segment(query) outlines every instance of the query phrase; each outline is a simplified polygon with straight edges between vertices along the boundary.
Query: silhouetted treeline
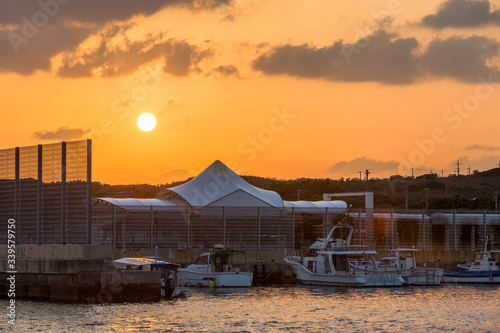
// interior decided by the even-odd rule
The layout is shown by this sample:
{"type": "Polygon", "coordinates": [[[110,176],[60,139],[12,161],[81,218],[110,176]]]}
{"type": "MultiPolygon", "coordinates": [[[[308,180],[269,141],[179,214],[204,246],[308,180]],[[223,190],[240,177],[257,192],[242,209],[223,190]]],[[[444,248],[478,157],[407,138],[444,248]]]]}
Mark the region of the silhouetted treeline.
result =
{"type": "MultiPolygon", "coordinates": [[[[393,176],[387,179],[370,179],[366,181],[358,178],[350,179],[315,179],[303,178],[292,180],[284,180],[254,176],[241,176],[248,182],[257,187],[275,191],[280,194],[283,199],[291,201],[299,200],[315,201],[323,199],[322,193],[362,192],[369,191],[374,193],[374,203],[376,208],[406,208],[406,188],[408,193],[408,209],[422,209],[426,207],[426,191],[427,193],[427,209],[495,209],[495,203],[496,191],[500,192],[500,169],[497,168],[482,172],[475,171],[470,175],[440,177],[436,174],[427,174],[413,178],[409,177],[393,176]]],[[[140,184],[134,185],[108,185],[93,181],[93,197],[103,197],[110,193],[123,192],[131,192],[138,197],[153,197],[164,188],[171,187],[186,183],[189,179],[184,181],[159,185],[140,184]]],[[[356,207],[364,207],[364,197],[346,197],[341,199],[356,207]]]]}

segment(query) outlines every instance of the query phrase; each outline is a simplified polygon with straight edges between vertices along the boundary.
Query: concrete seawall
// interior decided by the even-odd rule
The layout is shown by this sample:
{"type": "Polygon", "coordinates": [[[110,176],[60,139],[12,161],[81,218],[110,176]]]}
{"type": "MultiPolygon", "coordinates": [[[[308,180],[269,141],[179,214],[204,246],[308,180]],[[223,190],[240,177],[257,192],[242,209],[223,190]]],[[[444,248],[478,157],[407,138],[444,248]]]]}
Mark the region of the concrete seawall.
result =
{"type": "MultiPolygon", "coordinates": [[[[110,246],[92,245],[17,245],[16,249],[15,270],[16,274],[10,273],[6,259],[0,261],[0,295],[7,296],[12,287],[8,278],[15,275],[15,296],[28,298],[67,302],[156,301],[160,300],[160,272],[152,272],[117,270],[112,267],[112,260],[125,257],[155,257],[155,251],[113,251],[110,246]]],[[[296,283],[290,267],[283,263],[284,250],[273,251],[247,251],[246,262],[234,262],[241,267],[255,273],[255,283],[265,284],[296,283]]],[[[422,266],[425,262],[428,267],[442,267],[446,269],[454,269],[458,263],[474,259],[476,253],[472,251],[418,251],[416,255],[417,263],[422,266]]],[[[158,259],[179,263],[185,266],[195,261],[198,256],[205,251],[180,251],[158,250],[158,259]]],[[[0,248],[0,258],[7,258],[7,246],[3,244],[0,248]]],[[[377,254],[377,259],[387,256],[387,252],[382,251],[377,254]]],[[[287,255],[300,255],[300,251],[288,251],[287,255]]]]}
{"type": "MultiPolygon", "coordinates": [[[[125,301],[158,301],[160,297],[160,272],[130,271],[116,270],[112,265],[112,253],[111,248],[106,246],[62,245],[46,245],[36,246],[16,246],[15,274],[9,273],[12,269],[7,267],[7,260],[1,260],[0,265],[0,295],[7,296],[14,286],[15,297],[68,302],[102,302],[125,301]],[[6,279],[15,275],[15,282],[13,285],[6,279]]],[[[0,254],[1,258],[7,258],[7,246],[0,246],[0,254]]]]}

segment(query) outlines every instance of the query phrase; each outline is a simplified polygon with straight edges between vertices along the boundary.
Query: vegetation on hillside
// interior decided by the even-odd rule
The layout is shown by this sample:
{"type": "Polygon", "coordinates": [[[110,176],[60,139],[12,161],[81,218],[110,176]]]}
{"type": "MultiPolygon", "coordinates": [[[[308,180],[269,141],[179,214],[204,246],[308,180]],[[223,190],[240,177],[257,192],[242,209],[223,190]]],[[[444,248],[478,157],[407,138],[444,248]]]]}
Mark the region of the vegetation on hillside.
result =
{"type": "MultiPolygon", "coordinates": [[[[408,209],[421,209],[426,208],[426,191],[427,193],[427,209],[480,209],[495,210],[496,197],[500,191],[500,169],[497,168],[482,172],[475,172],[470,175],[440,177],[436,174],[427,174],[413,178],[411,177],[393,176],[388,179],[376,179],[362,180],[358,178],[352,179],[314,179],[304,178],[292,180],[284,180],[252,176],[241,176],[249,183],[257,187],[274,191],[280,194],[283,200],[294,201],[298,199],[312,201],[322,200],[323,193],[362,192],[369,191],[374,193],[374,202],[375,208],[391,208],[402,209],[406,208],[406,190],[408,194],[408,209]]],[[[132,192],[139,197],[153,197],[162,189],[179,185],[189,180],[161,185],[138,184],[134,185],[111,185],[94,182],[92,187],[93,197],[101,197],[118,192],[132,192]]],[[[364,207],[364,197],[347,197],[342,199],[356,207],[364,207]]]]}

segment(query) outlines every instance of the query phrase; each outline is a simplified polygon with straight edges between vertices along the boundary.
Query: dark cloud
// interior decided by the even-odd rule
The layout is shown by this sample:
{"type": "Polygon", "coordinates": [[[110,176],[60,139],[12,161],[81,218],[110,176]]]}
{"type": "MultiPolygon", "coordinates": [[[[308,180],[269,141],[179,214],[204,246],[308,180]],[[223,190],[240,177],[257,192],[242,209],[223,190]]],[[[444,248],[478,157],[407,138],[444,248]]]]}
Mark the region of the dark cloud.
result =
{"type": "Polygon", "coordinates": [[[416,38],[401,38],[383,31],[377,31],[353,44],[348,44],[341,41],[335,42],[333,45],[319,48],[308,44],[304,44],[296,46],[289,44],[272,48],[270,52],[260,56],[253,63],[253,68],[269,75],[285,75],[310,78],[319,78],[333,81],[356,82],[374,81],[389,84],[407,84],[413,82],[417,68],[417,59],[413,53],[418,45],[416,38]]]}
{"type": "Polygon", "coordinates": [[[35,17],[46,13],[52,23],[61,22],[98,23],[103,24],[114,21],[124,21],[129,19],[134,16],[141,15],[149,16],[169,6],[183,6],[192,9],[211,9],[228,4],[232,1],[230,0],[122,0],[50,0],[32,1],[26,0],[6,0],[0,2],[0,24],[22,24],[22,18],[25,17],[32,22],[35,17]]]}
{"type": "Polygon", "coordinates": [[[297,77],[321,79],[344,82],[357,82],[372,81],[387,84],[408,84],[425,77],[448,78],[456,79],[465,82],[478,82],[479,76],[488,77],[492,75],[495,79],[500,73],[497,66],[493,65],[499,56],[500,44],[495,40],[475,35],[467,37],[455,36],[445,39],[434,39],[423,53],[417,55],[415,51],[419,46],[418,42],[413,38],[402,39],[393,34],[389,34],[383,31],[379,31],[353,44],[347,44],[339,41],[330,46],[319,48],[307,44],[278,46],[272,47],[270,51],[258,57],[253,63],[253,68],[269,75],[285,75],[297,77]]]}
{"type": "Polygon", "coordinates": [[[472,145],[465,147],[465,150],[474,151],[500,151],[500,146],[490,146],[475,144],[473,145],[472,145]]]}
{"type": "MultiPolygon", "coordinates": [[[[16,0],[0,1],[0,71],[29,75],[38,70],[48,71],[51,67],[51,58],[59,53],[73,49],[86,39],[114,22],[125,21],[137,15],[151,15],[169,6],[182,6],[194,10],[213,9],[230,3],[232,0],[140,0],[108,0],[104,1],[92,0],[42,0],[38,1],[16,0]]],[[[198,50],[186,43],[174,43],[166,46],[164,53],[171,59],[164,71],[177,75],[186,75],[189,71],[189,65],[196,61],[199,54],[198,50]]],[[[60,71],[60,75],[71,76],[88,76],[92,67],[90,62],[69,64],[67,60],[60,71]]],[[[147,57],[154,57],[154,52],[160,52],[156,49],[148,52],[141,51],[142,58],[138,59],[137,63],[143,63],[147,57]]],[[[131,56],[124,59],[129,63],[128,67],[133,69],[134,61],[131,56]]],[[[109,68],[110,73],[104,75],[114,76],[113,68],[109,68]]],[[[107,33],[112,35],[113,31],[108,28],[107,33]]],[[[120,30],[119,25],[114,25],[114,29],[120,30]]],[[[124,64],[118,67],[123,69],[128,66],[124,64]]],[[[102,47],[108,46],[105,42],[102,47]]],[[[133,50],[132,45],[128,49],[133,50]]]]}
{"type": "Polygon", "coordinates": [[[229,76],[233,76],[231,75],[237,76],[239,75],[239,71],[237,67],[233,65],[222,65],[213,69],[212,73],[216,75],[229,76]]]}
{"type": "Polygon", "coordinates": [[[185,76],[194,71],[199,71],[197,64],[205,58],[211,55],[210,51],[203,50],[182,40],[166,39],[160,34],[155,36],[149,35],[137,41],[131,41],[125,35],[130,26],[119,27],[115,25],[102,32],[98,46],[82,53],[76,51],[65,55],[57,72],[59,76],[72,78],[93,76],[95,72],[104,77],[114,77],[133,73],[142,65],[154,60],[161,60],[165,61],[164,72],[179,76],[185,76]],[[119,45],[112,40],[118,35],[121,41],[119,45]]]}
{"type": "Polygon", "coordinates": [[[33,74],[37,70],[47,71],[51,69],[51,63],[50,58],[79,44],[88,34],[90,30],[83,27],[74,27],[66,28],[58,26],[48,26],[43,29],[32,30],[33,37],[29,38],[24,37],[22,32],[18,29],[10,31],[0,31],[0,72],[14,72],[25,75],[33,74]]]}
{"type": "Polygon", "coordinates": [[[32,138],[43,140],[70,140],[82,138],[86,134],[90,133],[90,129],[72,128],[65,126],[60,128],[49,131],[36,132],[32,134],[32,138]]]}
{"type": "Polygon", "coordinates": [[[365,170],[369,170],[371,174],[375,173],[388,172],[398,171],[399,163],[394,161],[379,161],[371,159],[365,157],[361,157],[350,161],[342,161],[337,163],[331,167],[328,171],[332,173],[344,175],[349,175],[359,173],[360,171],[365,172],[365,170]]]}
{"type": "Polygon", "coordinates": [[[425,52],[420,59],[420,63],[424,71],[432,76],[441,77],[455,78],[465,82],[477,82],[479,76],[486,77],[491,74],[496,75],[498,71],[497,67],[490,65],[491,61],[497,57],[499,52],[499,44],[497,41],[480,36],[462,37],[454,36],[444,40],[438,39],[431,42],[425,52]]]}
{"type": "Polygon", "coordinates": [[[202,71],[196,65],[205,58],[211,56],[212,52],[209,50],[201,50],[195,46],[183,41],[173,41],[168,43],[165,51],[166,63],[164,68],[164,72],[179,76],[186,76],[192,71],[198,72],[202,71]]]}
{"type": "Polygon", "coordinates": [[[487,25],[500,25],[500,11],[491,11],[489,0],[450,0],[443,3],[435,14],[427,15],[422,19],[421,24],[430,27],[439,29],[448,27],[457,28],[464,28],[477,27],[487,25]]]}

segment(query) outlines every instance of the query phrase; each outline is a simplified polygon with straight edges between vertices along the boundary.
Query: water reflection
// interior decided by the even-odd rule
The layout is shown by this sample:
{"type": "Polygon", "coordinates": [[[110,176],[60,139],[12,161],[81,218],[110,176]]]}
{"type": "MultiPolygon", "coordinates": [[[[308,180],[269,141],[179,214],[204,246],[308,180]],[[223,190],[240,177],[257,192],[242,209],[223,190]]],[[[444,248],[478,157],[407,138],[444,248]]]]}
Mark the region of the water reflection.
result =
{"type": "MultiPolygon", "coordinates": [[[[303,286],[262,287],[243,289],[191,289],[186,299],[156,303],[99,305],[95,304],[60,304],[19,300],[16,331],[73,332],[87,331],[92,332],[142,332],[146,331],[165,332],[277,332],[368,331],[379,330],[387,332],[445,330],[485,332],[498,332],[498,323],[500,286],[477,286],[449,285],[440,287],[369,288],[361,289],[303,286]]],[[[6,300],[1,300],[0,305],[6,307],[6,300]]]]}

